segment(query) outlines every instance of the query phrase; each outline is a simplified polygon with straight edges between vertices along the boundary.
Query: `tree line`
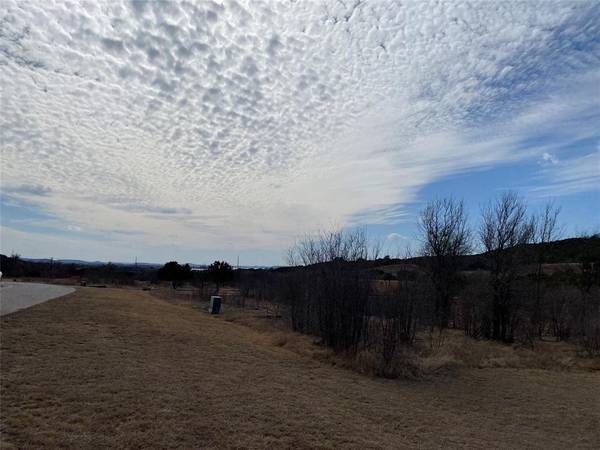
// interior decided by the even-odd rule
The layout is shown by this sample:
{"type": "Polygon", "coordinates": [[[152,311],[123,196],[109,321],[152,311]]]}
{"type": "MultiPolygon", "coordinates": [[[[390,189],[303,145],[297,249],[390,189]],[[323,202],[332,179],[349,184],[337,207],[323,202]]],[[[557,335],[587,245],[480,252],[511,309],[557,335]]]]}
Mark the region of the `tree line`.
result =
{"type": "Polygon", "coordinates": [[[488,339],[508,343],[519,341],[533,346],[538,339],[573,340],[585,354],[600,355],[600,262],[597,254],[583,255],[573,264],[547,265],[553,243],[560,235],[559,219],[560,209],[550,202],[539,214],[530,214],[525,201],[515,192],[506,192],[482,208],[479,227],[471,227],[463,202],[452,197],[430,201],[420,213],[418,226],[421,244],[418,257],[393,274],[375,283],[372,271],[366,269],[368,260],[376,259],[380,248],[369,241],[364,230],[338,230],[322,232],[299,239],[288,251],[289,268],[241,277],[238,283],[245,296],[257,295],[265,302],[278,305],[282,314],[294,330],[316,336],[336,352],[356,354],[366,349],[377,354],[379,371],[383,375],[391,371],[399,355],[412,345],[420,331],[443,339],[444,330],[454,327],[473,339],[488,339]],[[478,248],[482,249],[482,266],[477,270],[464,270],[464,260],[478,248]]]}
{"type": "Polygon", "coordinates": [[[376,355],[378,373],[389,376],[404,353],[414,345],[419,335],[428,334],[430,345],[440,345],[448,328],[462,330],[467,337],[510,343],[517,341],[531,345],[543,338],[577,343],[583,354],[600,356],[600,236],[596,235],[583,240],[560,241],[559,208],[550,202],[537,214],[531,214],[525,202],[516,192],[505,192],[481,209],[479,225],[472,226],[462,200],[450,197],[430,201],[420,212],[417,220],[421,246],[416,257],[400,260],[380,259],[381,245],[369,240],[365,230],[331,230],[303,236],[287,252],[288,267],[269,270],[234,270],[227,262],[216,261],[203,271],[192,271],[191,266],[172,261],[157,270],[111,264],[91,267],[22,260],[18,255],[0,256],[0,265],[6,277],[79,277],[95,283],[132,284],[140,280],[151,282],[169,281],[174,288],[186,283],[200,288],[201,295],[218,292],[223,284],[234,283],[239,289],[238,305],[243,306],[253,299],[255,307],[268,307],[271,315],[283,318],[293,330],[316,336],[335,352],[356,355],[365,351],[376,355]],[[392,263],[396,270],[378,274],[376,269],[392,263]],[[568,258],[556,258],[559,251],[568,258]]]}
{"type": "Polygon", "coordinates": [[[103,264],[83,264],[58,262],[51,259],[47,260],[25,260],[18,254],[14,253],[10,256],[0,255],[0,268],[5,278],[31,278],[77,280],[91,284],[106,284],[127,286],[133,285],[137,282],[147,282],[152,283],[169,282],[173,288],[177,288],[186,283],[195,284],[210,283],[213,292],[217,292],[223,284],[231,281],[234,277],[234,271],[231,265],[224,261],[215,261],[203,270],[194,272],[189,264],[181,264],[175,261],[168,262],[158,269],[136,264],[117,264],[110,262],[103,264]]]}

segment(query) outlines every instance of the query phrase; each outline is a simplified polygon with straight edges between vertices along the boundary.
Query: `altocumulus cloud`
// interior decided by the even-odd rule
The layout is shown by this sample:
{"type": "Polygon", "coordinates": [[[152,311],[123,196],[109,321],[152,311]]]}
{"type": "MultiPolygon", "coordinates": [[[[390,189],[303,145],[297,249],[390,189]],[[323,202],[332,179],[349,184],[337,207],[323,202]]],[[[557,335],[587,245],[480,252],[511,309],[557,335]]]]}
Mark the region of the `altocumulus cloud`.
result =
{"type": "MultiPolygon", "coordinates": [[[[599,8],[597,2],[453,2],[315,1],[87,2],[75,3],[3,0],[0,21],[0,61],[2,92],[2,186],[21,186],[13,192],[79,228],[101,233],[119,230],[147,243],[214,247],[227,240],[249,248],[279,248],[297,234],[334,219],[340,223],[393,221],[424,184],[463,170],[556,153],[556,149],[527,147],[530,130],[550,127],[568,117],[585,117],[563,137],[569,142],[592,136],[598,107],[590,96],[598,79],[599,8]]],[[[578,183],[570,169],[559,174],[556,183],[578,183]]]]}

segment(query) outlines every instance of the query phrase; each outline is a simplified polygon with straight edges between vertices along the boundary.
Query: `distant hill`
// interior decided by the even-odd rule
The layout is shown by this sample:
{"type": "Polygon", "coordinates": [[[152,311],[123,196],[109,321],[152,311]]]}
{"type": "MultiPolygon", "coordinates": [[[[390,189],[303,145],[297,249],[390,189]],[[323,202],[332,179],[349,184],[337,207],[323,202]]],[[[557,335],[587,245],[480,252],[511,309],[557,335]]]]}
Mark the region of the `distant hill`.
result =
{"type": "MultiPolygon", "coordinates": [[[[19,259],[24,262],[39,264],[58,264],[71,265],[84,268],[89,267],[99,267],[108,264],[108,262],[98,261],[90,261],[74,259],[61,259],[39,258],[32,258],[20,257],[19,259]]],[[[136,268],[152,270],[153,269],[158,269],[164,265],[160,263],[153,263],[139,262],[135,263],[127,262],[112,262],[110,263],[123,268],[136,268]]],[[[241,269],[258,269],[256,270],[274,268],[270,266],[254,265],[256,266],[240,266],[241,269]]],[[[192,269],[200,270],[208,268],[208,264],[204,264],[188,263],[192,269]]],[[[6,264],[9,259],[9,257],[5,255],[0,255],[0,263],[6,264]]]]}
{"type": "MultiPolygon", "coordinates": [[[[45,258],[41,259],[29,258],[20,258],[24,261],[36,263],[41,263],[48,264],[52,262],[55,264],[73,265],[81,267],[93,267],[102,266],[108,263],[99,261],[90,261],[71,259],[53,259],[45,258]]],[[[143,262],[133,263],[113,262],[111,263],[115,265],[121,267],[132,267],[136,266],[150,269],[155,268],[160,268],[163,264],[151,263],[145,263],[143,262]]]]}
{"type": "MultiPolygon", "coordinates": [[[[550,242],[542,245],[546,247],[546,263],[564,263],[581,262],[587,260],[596,261],[600,261],[600,235],[593,235],[595,236],[583,238],[571,238],[550,242]]],[[[536,254],[537,250],[542,244],[532,244],[526,246],[526,252],[533,256],[536,254]]]]}
{"type": "MultiPolygon", "coordinates": [[[[580,238],[569,238],[550,242],[543,244],[527,244],[522,249],[525,263],[535,263],[540,247],[545,247],[544,256],[544,263],[549,264],[557,264],[576,263],[588,261],[600,261],[600,235],[593,235],[595,236],[580,238]]],[[[406,259],[387,258],[369,262],[372,267],[384,268],[388,266],[403,266],[407,265],[422,266],[425,262],[427,257],[415,257],[406,259]]],[[[463,270],[472,270],[484,268],[486,264],[485,252],[480,254],[468,255],[461,258],[461,265],[463,270]]]]}
{"type": "MultiPolygon", "coordinates": [[[[570,263],[575,263],[587,261],[600,261],[600,235],[595,235],[591,237],[562,239],[544,244],[545,250],[545,263],[549,264],[570,263]]],[[[403,259],[386,257],[368,261],[366,260],[349,263],[356,267],[382,272],[395,272],[399,270],[408,270],[417,269],[426,262],[426,257],[418,257],[403,259]]],[[[48,259],[20,258],[22,263],[35,265],[34,270],[41,270],[50,263],[76,267],[82,270],[105,266],[106,262],[65,259],[48,259]]],[[[461,262],[462,270],[475,270],[485,268],[486,264],[485,253],[463,256],[461,262]]],[[[154,270],[160,268],[164,264],[138,262],[137,264],[131,263],[113,262],[114,265],[127,270],[154,270]]],[[[534,263],[536,259],[541,244],[528,244],[522,249],[525,257],[525,263],[534,263]]],[[[293,268],[285,267],[255,266],[240,266],[241,269],[250,270],[270,270],[285,271],[294,270],[293,268]]],[[[11,265],[10,258],[4,255],[0,255],[0,267],[9,269],[11,265]]],[[[205,269],[208,265],[202,264],[189,264],[194,269],[205,269]]]]}
{"type": "Polygon", "coordinates": [[[47,264],[51,263],[70,264],[80,266],[100,266],[106,263],[99,261],[90,261],[67,259],[61,259],[39,258],[20,258],[24,261],[36,263],[40,263],[47,264]]]}

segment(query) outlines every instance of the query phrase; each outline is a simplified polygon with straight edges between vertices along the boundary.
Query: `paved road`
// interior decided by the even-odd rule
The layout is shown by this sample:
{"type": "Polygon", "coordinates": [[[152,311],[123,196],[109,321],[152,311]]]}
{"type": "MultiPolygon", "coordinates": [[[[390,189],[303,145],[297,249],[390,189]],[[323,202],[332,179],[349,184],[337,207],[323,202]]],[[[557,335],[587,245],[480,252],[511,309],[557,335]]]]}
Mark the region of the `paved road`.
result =
{"type": "Polygon", "coordinates": [[[46,301],[54,298],[66,295],[74,291],[73,287],[34,283],[0,282],[0,315],[5,315],[46,301]]]}

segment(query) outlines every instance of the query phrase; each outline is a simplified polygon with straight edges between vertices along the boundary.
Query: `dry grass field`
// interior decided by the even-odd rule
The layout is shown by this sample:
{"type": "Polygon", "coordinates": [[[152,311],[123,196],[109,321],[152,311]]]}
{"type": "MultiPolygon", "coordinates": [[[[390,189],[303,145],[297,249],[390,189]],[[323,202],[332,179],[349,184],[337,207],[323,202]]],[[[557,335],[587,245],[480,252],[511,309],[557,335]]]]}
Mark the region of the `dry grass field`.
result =
{"type": "Polygon", "coordinates": [[[555,370],[516,368],[515,364],[477,364],[416,381],[375,379],[312,357],[310,337],[295,338],[293,347],[285,338],[246,325],[230,313],[216,318],[185,302],[165,301],[147,292],[137,290],[80,288],[75,293],[1,318],[1,448],[333,448],[469,447],[474,448],[600,448],[600,373],[589,369],[555,370]]]}

